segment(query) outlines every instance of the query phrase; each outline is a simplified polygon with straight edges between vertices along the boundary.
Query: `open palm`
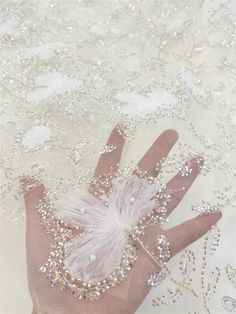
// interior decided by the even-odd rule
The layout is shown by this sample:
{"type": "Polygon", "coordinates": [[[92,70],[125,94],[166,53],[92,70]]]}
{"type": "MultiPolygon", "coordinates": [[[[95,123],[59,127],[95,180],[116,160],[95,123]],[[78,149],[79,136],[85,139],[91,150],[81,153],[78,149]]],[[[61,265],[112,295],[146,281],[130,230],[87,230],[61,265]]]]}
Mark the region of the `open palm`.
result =
{"type": "MultiPolygon", "coordinates": [[[[153,263],[148,255],[143,252],[141,248],[137,249],[138,258],[134,265],[132,272],[127,279],[122,282],[118,287],[112,288],[112,292],[103,294],[100,299],[92,302],[76,299],[69,289],[61,291],[56,287],[51,287],[49,280],[43,274],[38,271],[39,267],[45,262],[50,251],[50,244],[53,240],[52,236],[46,234],[40,222],[40,216],[36,208],[40,199],[42,199],[46,188],[42,184],[25,194],[25,203],[27,215],[26,228],[26,238],[27,260],[29,287],[33,303],[33,313],[66,313],[70,314],[83,313],[125,313],[134,313],[135,311],[143,301],[150,288],[146,285],[146,277],[152,272],[158,272],[157,266],[153,263]]],[[[201,237],[221,218],[221,212],[201,215],[194,218],[167,230],[163,230],[160,226],[149,226],[145,232],[143,241],[148,244],[149,248],[154,251],[156,244],[156,236],[161,233],[167,237],[171,245],[171,255],[172,257],[187,246],[201,237]]],[[[133,173],[138,176],[137,168],[142,171],[146,171],[155,178],[158,174],[158,170],[155,165],[168,155],[178,138],[177,132],[173,130],[165,130],[157,139],[139,162],[133,173]]],[[[124,137],[120,135],[116,126],[112,132],[108,140],[107,145],[113,145],[117,148],[108,154],[102,154],[95,169],[94,176],[96,178],[104,174],[117,171],[125,142],[124,137]]],[[[188,176],[182,176],[178,172],[167,184],[167,189],[172,190],[179,189],[179,192],[174,194],[171,200],[168,204],[167,211],[167,216],[176,208],[198,175],[199,171],[199,158],[192,158],[189,162],[192,170],[188,176]]],[[[33,179],[25,177],[21,179],[21,185],[28,185],[33,179]]],[[[95,194],[99,194],[99,187],[94,188],[91,183],[91,191],[95,194]]],[[[108,186],[104,192],[108,191],[110,187],[108,186]]]]}

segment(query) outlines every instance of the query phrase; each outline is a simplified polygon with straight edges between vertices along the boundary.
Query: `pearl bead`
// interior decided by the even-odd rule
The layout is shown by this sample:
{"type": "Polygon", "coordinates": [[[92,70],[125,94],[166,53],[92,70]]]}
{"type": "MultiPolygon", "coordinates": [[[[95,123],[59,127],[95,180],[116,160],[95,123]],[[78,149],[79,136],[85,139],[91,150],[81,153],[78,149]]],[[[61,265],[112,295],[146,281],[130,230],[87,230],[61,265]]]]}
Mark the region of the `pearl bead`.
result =
{"type": "Polygon", "coordinates": [[[82,214],[84,214],[86,210],[83,208],[82,208],[78,211],[82,214]]]}
{"type": "Polygon", "coordinates": [[[130,197],[130,203],[133,204],[134,203],[136,199],[134,197],[130,197]]]}
{"type": "Polygon", "coordinates": [[[93,254],[89,256],[90,261],[95,261],[96,260],[96,256],[93,254]]]}

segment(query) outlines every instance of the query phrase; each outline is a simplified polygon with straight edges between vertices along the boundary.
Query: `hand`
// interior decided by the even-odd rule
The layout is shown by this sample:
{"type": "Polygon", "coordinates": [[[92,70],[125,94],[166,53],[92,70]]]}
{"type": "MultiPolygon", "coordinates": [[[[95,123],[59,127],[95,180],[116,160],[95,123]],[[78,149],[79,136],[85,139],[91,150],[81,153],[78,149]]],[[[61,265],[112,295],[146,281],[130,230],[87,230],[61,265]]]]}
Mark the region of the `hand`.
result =
{"type": "MultiPolygon", "coordinates": [[[[143,301],[149,290],[146,281],[148,274],[159,271],[148,255],[143,252],[141,247],[137,249],[138,259],[134,264],[131,279],[127,278],[117,287],[113,288],[113,293],[104,293],[99,300],[93,301],[78,300],[68,289],[61,291],[56,287],[51,287],[49,281],[46,276],[38,271],[39,267],[44,263],[47,258],[50,251],[50,244],[53,239],[49,234],[46,234],[40,222],[40,216],[36,208],[45,191],[45,187],[42,184],[25,194],[26,218],[26,240],[27,262],[29,287],[33,303],[33,313],[55,313],[59,314],[64,313],[72,314],[81,313],[95,314],[104,313],[134,313],[135,311],[143,301]],[[119,293],[120,289],[125,289],[129,285],[127,296],[125,300],[116,296],[116,292],[119,293]]],[[[142,242],[148,243],[150,250],[155,250],[156,242],[156,236],[161,233],[167,237],[171,245],[171,257],[204,235],[222,216],[221,212],[201,215],[165,231],[159,226],[148,226],[142,242]]],[[[156,164],[163,158],[167,156],[178,138],[178,134],[173,130],[167,130],[160,135],[137,165],[139,169],[148,171],[153,176],[157,176],[156,164]]],[[[101,155],[93,176],[97,177],[102,174],[110,172],[111,167],[116,172],[120,160],[125,140],[119,133],[115,127],[108,140],[107,145],[116,145],[116,149],[109,153],[101,155]]],[[[174,194],[172,199],[168,206],[168,215],[176,208],[198,175],[199,171],[199,165],[195,157],[190,162],[192,169],[190,176],[181,176],[178,172],[167,184],[167,188],[172,190],[180,188],[184,186],[184,190],[174,194]]],[[[20,179],[22,185],[26,185],[32,180],[28,176],[20,179]]]]}

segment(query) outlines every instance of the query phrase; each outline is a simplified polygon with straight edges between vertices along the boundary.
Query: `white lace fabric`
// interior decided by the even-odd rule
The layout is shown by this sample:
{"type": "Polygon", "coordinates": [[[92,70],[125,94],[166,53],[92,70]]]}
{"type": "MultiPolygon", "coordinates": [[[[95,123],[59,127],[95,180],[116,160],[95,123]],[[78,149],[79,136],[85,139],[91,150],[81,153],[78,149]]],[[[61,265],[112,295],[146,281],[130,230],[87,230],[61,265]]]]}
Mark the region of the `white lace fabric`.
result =
{"type": "Polygon", "coordinates": [[[179,134],[179,141],[164,164],[163,182],[181,167],[185,159],[194,154],[202,154],[205,160],[203,172],[191,188],[184,200],[171,216],[169,226],[179,223],[202,211],[209,211],[212,206],[218,206],[223,212],[223,217],[218,227],[212,230],[207,238],[201,240],[177,256],[170,263],[170,269],[175,279],[189,285],[189,290],[179,289],[170,277],[157,289],[153,289],[136,313],[195,313],[227,313],[235,310],[235,272],[236,256],[233,249],[236,240],[235,227],[235,201],[236,100],[235,91],[236,69],[235,51],[236,45],[236,5],[234,0],[178,1],[151,0],[147,1],[74,1],[52,0],[41,2],[33,0],[24,1],[2,0],[0,6],[0,26],[1,102],[0,121],[1,143],[1,209],[1,269],[1,288],[7,297],[2,300],[0,311],[4,313],[31,312],[31,302],[27,290],[24,241],[25,210],[18,183],[18,176],[25,174],[40,178],[48,188],[60,195],[74,188],[84,187],[89,181],[100,153],[108,154],[116,147],[104,145],[111,130],[118,123],[126,124],[127,138],[121,164],[133,166],[165,128],[175,128],[179,134]]]}

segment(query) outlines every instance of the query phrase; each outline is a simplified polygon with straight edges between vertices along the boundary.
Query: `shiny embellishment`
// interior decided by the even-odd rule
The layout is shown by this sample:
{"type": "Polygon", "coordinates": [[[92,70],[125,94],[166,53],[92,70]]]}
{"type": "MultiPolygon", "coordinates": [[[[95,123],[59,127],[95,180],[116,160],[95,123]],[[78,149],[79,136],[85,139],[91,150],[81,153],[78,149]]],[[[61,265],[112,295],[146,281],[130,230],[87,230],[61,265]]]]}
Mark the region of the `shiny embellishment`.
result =
{"type": "Polygon", "coordinates": [[[89,256],[89,260],[91,261],[95,261],[96,259],[96,255],[92,254],[89,256]]]}
{"type": "Polygon", "coordinates": [[[148,276],[147,281],[147,285],[150,287],[156,287],[164,282],[166,278],[167,274],[165,271],[162,270],[158,273],[152,273],[148,276]]]}
{"type": "Polygon", "coordinates": [[[227,265],[226,267],[226,271],[227,277],[229,280],[234,286],[236,289],[236,269],[231,266],[232,265],[227,265]]]}
{"type": "MultiPolygon", "coordinates": [[[[158,212],[158,200],[154,197],[156,193],[155,187],[144,178],[140,178],[135,175],[123,177],[114,182],[112,192],[108,195],[109,201],[106,206],[102,199],[87,191],[70,191],[57,200],[56,205],[48,198],[40,202],[38,209],[46,229],[54,235],[56,243],[52,246],[57,248],[50,253],[48,260],[40,268],[40,272],[45,272],[53,284],[58,284],[64,288],[69,287],[79,299],[93,300],[99,298],[101,293],[121,283],[132,268],[137,257],[136,250],[138,244],[144,247],[141,238],[149,224],[157,223],[156,216],[161,216],[163,212],[158,212]],[[76,228],[76,235],[73,234],[72,228],[76,228]],[[81,209],[87,209],[82,216],[81,209]],[[142,198],[136,197],[142,192],[142,198]],[[127,206],[129,202],[133,206],[127,206]]],[[[169,243],[164,235],[158,235],[157,240],[157,256],[153,256],[149,251],[145,249],[149,256],[159,265],[167,262],[170,257],[169,243]]],[[[163,275],[155,278],[156,283],[164,279],[163,275]]],[[[166,212],[162,203],[164,214],[166,212]]]]}
{"type": "Polygon", "coordinates": [[[130,200],[129,200],[132,205],[134,203],[136,199],[134,197],[130,197],[130,200]]]}
{"type": "Polygon", "coordinates": [[[221,300],[223,306],[228,312],[232,312],[235,313],[236,311],[236,299],[235,299],[230,296],[224,296],[221,300]]]}
{"type": "MultiPolygon", "coordinates": [[[[164,235],[160,234],[157,238],[157,254],[156,258],[158,263],[160,267],[163,267],[167,262],[170,258],[171,255],[170,250],[170,243],[166,237],[164,235]]],[[[151,287],[155,287],[160,284],[165,280],[167,274],[162,268],[161,272],[157,273],[151,273],[147,278],[147,285],[151,287]]],[[[147,255],[151,256],[149,252],[148,253],[147,248],[145,248],[145,251],[149,254],[147,255]]]]}
{"type": "MultiPolygon", "coordinates": [[[[144,127],[149,132],[159,133],[164,125],[176,125],[183,135],[173,157],[173,166],[177,172],[184,158],[197,153],[191,143],[204,153],[203,182],[208,188],[205,201],[212,200],[223,209],[231,213],[232,218],[220,232],[228,244],[235,229],[232,223],[236,214],[235,172],[236,130],[235,91],[236,72],[235,59],[235,0],[193,1],[149,1],[147,6],[145,1],[121,1],[108,5],[106,0],[99,1],[99,5],[91,5],[97,1],[47,1],[42,12],[41,1],[21,1],[21,5],[15,5],[15,0],[1,0],[0,40],[1,44],[1,96],[3,100],[0,113],[1,143],[1,199],[0,220],[20,224],[25,223],[25,210],[21,202],[22,190],[15,193],[18,182],[17,176],[32,175],[41,180],[46,178],[55,192],[59,194],[79,186],[89,184],[93,169],[90,157],[103,150],[104,140],[118,120],[125,125],[125,138],[137,141],[145,148],[139,133],[134,131],[144,127]],[[44,142],[38,142],[37,133],[30,131],[39,125],[50,128],[50,136],[42,134],[44,142]],[[42,75],[46,71],[55,73],[55,68],[61,74],[52,82],[42,75]],[[73,38],[78,31],[82,35],[78,45],[73,38]],[[32,138],[31,147],[24,144],[30,133],[32,138]],[[77,88],[74,79],[79,78],[84,83],[77,88]],[[41,163],[43,170],[34,167],[35,160],[41,163]],[[202,11],[206,12],[203,27],[202,11]],[[67,180],[73,170],[73,180],[67,180]],[[213,178],[221,178],[219,185],[213,178]],[[51,21],[58,22],[52,28],[51,21]],[[220,194],[215,194],[216,185],[220,194]],[[76,65],[74,56],[79,57],[76,65]],[[109,54],[105,48],[109,44],[109,54]],[[126,117],[133,113],[132,119],[126,117]],[[79,136],[81,145],[77,146],[79,136]],[[87,18],[88,11],[92,18],[87,18]]],[[[216,258],[201,261],[201,257],[206,258],[199,246],[193,249],[197,254],[196,271],[200,278],[202,265],[211,270],[213,264],[226,264],[232,262],[227,246],[222,245],[216,258]]],[[[208,294],[207,300],[213,306],[208,310],[212,313],[221,311],[214,300],[218,299],[220,292],[230,285],[226,277],[222,277],[217,287],[217,295],[208,294]]],[[[168,286],[173,293],[170,298],[169,288],[162,299],[166,311],[172,312],[173,300],[177,302],[180,291],[168,286]]],[[[189,300],[189,295],[182,292],[180,311],[184,313],[189,300]]],[[[204,291],[194,279],[188,286],[196,289],[200,295],[207,291],[207,283],[204,291]]],[[[203,312],[203,302],[199,296],[195,312],[203,312]]],[[[197,202],[201,202],[201,194],[196,193],[197,202]]],[[[204,271],[203,280],[211,274],[204,271]]],[[[28,192],[33,186],[28,185],[24,191],[28,192]]],[[[163,178],[163,173],[171,168],[166,168],[160,174],[163,178]]],[[[203,205],[198,211],[205,212],[203,205]]]]}
{"type": "Polygon", "coordinates": [[[162,264],[166,263],[170,258],[171,254],[170,249],[170,243],[167,238],[164,235],[160,234],[162,235],[158,235],[157,240],[157,257],[158,261],[162,264]]]}
{"type": "Polygon", "coordinates": [[[189,164],[185,164],[180,170],[180,175],[183,177],[189,176],[192,172],[192,170],[193,170],[189,164]]]}
{"type": "Polygon", "coordinates": [[[85,208],[80,208],[79,211],[82,215],[83,214],[86,212],[85,208]]]}

